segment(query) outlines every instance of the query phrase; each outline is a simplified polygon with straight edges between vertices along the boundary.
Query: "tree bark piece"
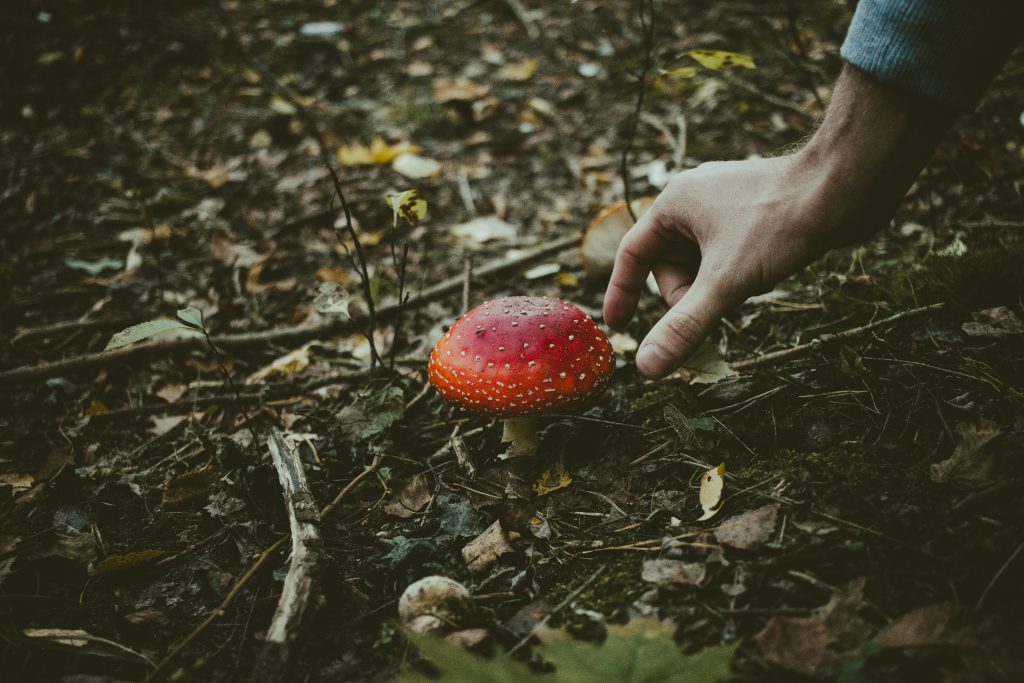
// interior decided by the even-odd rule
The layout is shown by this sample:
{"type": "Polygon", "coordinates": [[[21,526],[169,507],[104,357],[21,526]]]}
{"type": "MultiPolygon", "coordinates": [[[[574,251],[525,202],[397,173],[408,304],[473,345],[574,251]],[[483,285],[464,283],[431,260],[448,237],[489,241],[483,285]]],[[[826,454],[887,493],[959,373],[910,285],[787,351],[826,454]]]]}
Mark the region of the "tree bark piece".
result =
{"type": "Polygon", "coordinates": [[[287,443],[280,431],[274,429],[266,441],[282,487],[289,518],[292,543],[290,566],[275,613],[267,634],[260,662],[253,673],[253,679],[260,681],[283,681],[287,679],[299,652],[303,628],[314,610],[319,591],[318,566],[322,551],[322,542],[319,531],[320,513],[308,485],[298,452],[287,443]]]}

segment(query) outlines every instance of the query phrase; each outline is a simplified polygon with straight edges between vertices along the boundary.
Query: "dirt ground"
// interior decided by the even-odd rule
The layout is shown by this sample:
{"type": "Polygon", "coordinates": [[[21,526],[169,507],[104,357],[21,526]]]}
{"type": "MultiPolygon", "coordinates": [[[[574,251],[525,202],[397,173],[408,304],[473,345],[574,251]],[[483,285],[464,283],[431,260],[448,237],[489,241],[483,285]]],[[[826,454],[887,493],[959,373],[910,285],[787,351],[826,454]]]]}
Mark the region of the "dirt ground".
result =
{"type": "MultiPolygon", "coordinates": [[[[651,382],[637,375],[630,352],[665,308],[649,295],[626,335],[616,335],[617,366],[607,393],[583,410],[545,418],[537,457],[501,461],[500,424],[446,405],[426,384],[426,361],[436,339],[469,306],[503,295],[565,297],[600,321],[603,283],[585,275],[577,246],[545,247],[580,234],[599,211],[624,197],[619,158],[627,145],[631,195],[656,195],[665,175],[706,161],[773,154],[809,135],[827,102],[851,8],[845,2],[657,2],[648,52],[638,3],[485,1],[138,3],[33,0],[0,10],[0,651],[5,680],[261,679],[266,637],[289,566],[288,517],[265,439],[277,428],[301,456],[317,506],[326,507],[314,615],[301,630],[294,680],[388,680],[421,662],[398,618],[397,598],[417,578],[443,574],[468,587],[472,602],[442,629],[500,664],[507,652],[539,671],[545,654],[528,639],[542,621],[610,654],[625,624],[661,620],[683,653],[726,653],[740,680],[1020,680],[1024,667],[1024,401],[1024,121],[1024,56],[1017,51],[976,111],[961,118],[886,230],[866,243],[839,250],[722,321],[698,377],[651,382]],[[212,344],[197,333],[103,356],[112,333],[190,307],[200,310],[212,344]],[[336,169],[365,255],[367,284],[377,305],[372,346],[359,331],[372,325],[352,242],[324,158],[336,169]],[[698,523],[701,474],[725,463],[724,504],[715,516],[698,523]],[[698,48],[751,55],[757,68],[706,69],[685,53],[698,48]],[[414,188],[429,205],[416,226],[395,217],[384,196],[414,188]],[[434,172],[396,171],[391,158],[413,146],[434,172]],[[354,324],[325,310],[323,282],[348,300],[354,324]],[[650,57],[642,115],[630,131],[645,54],[650,57]],[[854,333],[778,358],[765,355],[848,330],[854,333]],[[492,553],[467,567],[465,547],[492,553]]],[[[450,680],[497,680],[470,667],[450,680]]]]}

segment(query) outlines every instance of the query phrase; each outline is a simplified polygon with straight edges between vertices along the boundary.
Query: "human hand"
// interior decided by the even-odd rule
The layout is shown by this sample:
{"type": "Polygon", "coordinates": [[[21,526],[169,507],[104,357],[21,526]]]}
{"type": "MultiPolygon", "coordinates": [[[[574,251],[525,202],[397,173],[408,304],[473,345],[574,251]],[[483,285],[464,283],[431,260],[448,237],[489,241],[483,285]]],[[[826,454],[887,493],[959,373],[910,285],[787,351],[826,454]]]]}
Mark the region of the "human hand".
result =
{"type": "Polygon", "coordinates": [[[841,228],[834,212],[821,205],[817,196],[819,181],[800,155],[763,159],[707,163],[676,175],[621,242],[604,303],[604,319],[613,327],[622,328],[632,317],[648,274],[653,271],[660,293],[671,308],[644,339],[636,355],[637,368],[645,375],[656,378],[666,376],[692,354],[722,316],[750,296],[767,290],[817,257],[835,241],[832,235],[841,228]]]}
{"type": "Polygon", "coordinates": [[[636,356],[637,369],[651,378],[665,377],[691,355],[723,315],[752,295],[766,291],[831,248],[860,239],[885,225],[953,120],[953,113],[923,98],[894,89],[848,65],[838,79],[826,117],[811,140],[795,154],[773,158],[707,163],[676,175],[621,242],[604,303],[604,320],[614,328],[623,328],[633,316],[648,273],[652,272],[670,309],[641,343],[636,356]]]}

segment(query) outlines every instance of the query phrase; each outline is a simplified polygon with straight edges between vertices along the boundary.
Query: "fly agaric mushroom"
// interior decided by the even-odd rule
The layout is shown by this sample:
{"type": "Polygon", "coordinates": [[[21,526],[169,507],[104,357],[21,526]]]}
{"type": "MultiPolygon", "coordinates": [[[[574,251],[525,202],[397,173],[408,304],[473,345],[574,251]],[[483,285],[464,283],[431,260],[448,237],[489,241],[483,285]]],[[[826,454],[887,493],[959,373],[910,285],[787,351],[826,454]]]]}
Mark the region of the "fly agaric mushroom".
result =
{"type": "Polygon", "coordinates": [[[430,382],[445,399],[471,411],[505,419],[502,441],[509,443],[509,456],[529,455],[536,451],[537,415],[554,412],[582,403],[601,392],[607,384],[614,368],[614,354],[606,335],[589,316],[571,303],[546,297],[515,296],[488,301],[465,314],[441,338],[432,352],[428,367],[430,382]]]}

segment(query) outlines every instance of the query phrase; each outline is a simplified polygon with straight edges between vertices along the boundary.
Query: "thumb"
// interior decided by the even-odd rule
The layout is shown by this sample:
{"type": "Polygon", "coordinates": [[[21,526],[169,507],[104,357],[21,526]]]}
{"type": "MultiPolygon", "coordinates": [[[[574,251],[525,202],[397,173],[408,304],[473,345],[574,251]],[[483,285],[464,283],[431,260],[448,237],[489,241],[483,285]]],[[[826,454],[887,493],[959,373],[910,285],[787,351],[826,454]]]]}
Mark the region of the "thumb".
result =
{"type": "Polygon", "coordinates": [[[709,277],[699,275],[684,296],[661,318],[644,339],[637,352],[636,363],[640,372],[647,377],[658,379],[666,376],[678,367],[695,352],[723,314],[724,310],[709,277]]]}

